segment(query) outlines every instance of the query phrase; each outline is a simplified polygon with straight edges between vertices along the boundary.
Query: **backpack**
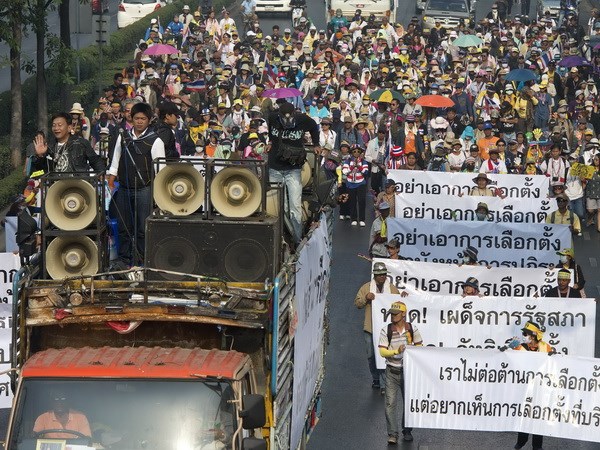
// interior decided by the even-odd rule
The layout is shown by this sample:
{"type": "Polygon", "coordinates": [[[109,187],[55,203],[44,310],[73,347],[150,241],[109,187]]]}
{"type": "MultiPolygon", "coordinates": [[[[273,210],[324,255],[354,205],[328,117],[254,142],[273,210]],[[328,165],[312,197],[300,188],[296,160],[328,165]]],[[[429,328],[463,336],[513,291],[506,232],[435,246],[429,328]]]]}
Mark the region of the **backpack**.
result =
{"type": "MultiPolygon", "coordinates": [[[[408,334],[408,345],[410,345],[414,342],[412,325],[408,322],[405,323],[405,328],[408,334]]],[[[390,323],[387,326],[387,330],[388,348],[390,344],[391,346],[393,331],[393,325],[394,324],[390,323]]]]}

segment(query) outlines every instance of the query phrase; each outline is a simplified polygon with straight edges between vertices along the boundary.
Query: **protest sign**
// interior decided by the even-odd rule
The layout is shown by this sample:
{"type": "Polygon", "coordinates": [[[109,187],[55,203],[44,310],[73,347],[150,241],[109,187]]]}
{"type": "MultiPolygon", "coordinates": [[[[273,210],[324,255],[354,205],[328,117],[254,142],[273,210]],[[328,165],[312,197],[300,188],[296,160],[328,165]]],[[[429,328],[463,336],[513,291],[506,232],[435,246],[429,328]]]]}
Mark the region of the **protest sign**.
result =
{"type": "Polygon", "coordinates": [[[559,355],[551,356],[545,353],[513,351],[409,347],[404,355],[405,390],[406,394],[405,411],[406,425],[410,427],[486,431],[515,431],[573,439],[600,442],[600,359],[559,355]]]}
{"type": "Polygon", "coordinates": [[[571,234],[568,225],[522,223],[458,222],[422,219],[418,220],[387,218],[388,239],[399,238],[402,256],[410,260],[427,262],[460,263],[463,258],[463,250],[472,245],[478,250],[480,263],[491,266],[514,267],[549,267],[556,263],[558,250],[572,246],[571,234]]]}
{"type": "Polygon", "coordinates": [[[408,306],[407,321],[420,331],[424,345],[455,348],[479,348],[496,349],[506,344],[514,336],[521,336],[521,329],[527,321],[534,321],[546,327],[547,342],[560,353],[588,357],[594,357],[594,345],[581,343],[595,343],[595,328],[596,306],[594,299],[583,299],[525,298],[516,299],[499,297],[459,296],[438,295],[412,292],[406,297],[390,294],[376,294],[372,304],[372,328],[378,368],[385,368],[385,360],[379,356],[378,345],[381,330],[386,328],[390,320],[388,310],[394,301],[402,301],[408,306]]]}

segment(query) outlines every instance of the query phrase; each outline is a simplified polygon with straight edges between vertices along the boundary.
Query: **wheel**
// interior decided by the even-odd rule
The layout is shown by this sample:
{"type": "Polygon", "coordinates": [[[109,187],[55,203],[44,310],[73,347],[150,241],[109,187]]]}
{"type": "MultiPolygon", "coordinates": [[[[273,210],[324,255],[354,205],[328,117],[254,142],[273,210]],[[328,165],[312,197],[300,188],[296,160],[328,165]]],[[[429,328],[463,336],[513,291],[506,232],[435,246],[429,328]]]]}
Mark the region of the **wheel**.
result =
{"type": "Polygon", "coordinates": [[[91,439],[90,436],[87,436],[78,431],[74,430],[64,429],[45,429],[47,430],[42,430],[38,432],[34,432],[34,436],[36,439],[45,435],[45,434],[52,433],[66,433],[71,434],[75,437],[85,439],[91,439]]]}

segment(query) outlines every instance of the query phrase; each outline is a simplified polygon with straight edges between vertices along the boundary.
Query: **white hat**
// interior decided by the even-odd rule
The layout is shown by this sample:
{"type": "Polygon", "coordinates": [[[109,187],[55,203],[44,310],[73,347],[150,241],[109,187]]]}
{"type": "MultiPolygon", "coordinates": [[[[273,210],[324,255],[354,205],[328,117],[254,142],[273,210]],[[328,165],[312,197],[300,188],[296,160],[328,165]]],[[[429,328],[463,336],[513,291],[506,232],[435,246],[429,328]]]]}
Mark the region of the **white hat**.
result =
{"type": "Polygon", "coordinates": [[[78,114],[83,115],[84,113],[84,111],[80,103],[76,102],[77,103],[74,103],[71,109],[70,114],[78,114]]]}
{"type": "Polygon", "coordinates": [[[430,126],[435,129],[440,129],[444,128],[444,129],[448,128],[449,124],[449,122],[444,118],[440,116],[430,120],[430,126]]]}
{"type": "Polygon", "coordinates": [[[290,28],[286,28],[285,30],[284,28],[284,33],[291,33],[291,32],[290,28]]]}
{"type": "Polygon", "coordinates": [[[189,5],[184,5],[183,8],[183,10],[190,10],[190,9],[189,5]]]}
{"type": "Polygon", "coordinates": [[[99,130],[99,134],[106,134],[106,135],[110,134],[109,129],[108,127],[101,127],[99,130]]]}

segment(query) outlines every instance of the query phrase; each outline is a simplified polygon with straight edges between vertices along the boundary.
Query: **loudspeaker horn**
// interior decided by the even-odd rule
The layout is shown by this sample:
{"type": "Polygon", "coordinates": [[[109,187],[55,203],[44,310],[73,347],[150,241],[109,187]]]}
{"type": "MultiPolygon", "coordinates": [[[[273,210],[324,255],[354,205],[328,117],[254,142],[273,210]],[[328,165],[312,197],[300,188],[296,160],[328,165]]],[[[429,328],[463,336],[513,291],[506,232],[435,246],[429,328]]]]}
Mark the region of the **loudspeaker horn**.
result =
{"type": "Polygon", "coordinates": [[[191,164],[179,163],[175,163],[166,166],[159,171],[154,180],[153,185],[153,193],[154,199],[157,205],[161,210],[172,214],[176,216],[186,216],[191,214],[198,210],[203,203],[205,191],[205,185],[201,173],[191,164]]]}
{"type": "Polygon", "coordinates": [[[59,236],[51,241],[46,250],[45,255],[45,260],[46,270],[49,276],[53,279],[61,279],[67,277],[82,275],[93,275],[97,273],[99,269],[98,262],[98,249],[93,240],[86,236],[59,236]]]}
{"type": "Polygon", "coordinates": [[[44,202],[45,211],[48,218],[57,228],[67,231],[75,231],[82,230],[89,226],[96,217],[97,213],[97,194],[95,188],[87,181],[80,179],[68,179],[54,182],[47,190],[44,202]]]}
{"type": "Polygon", "coordinates": [[[251,215],[260,207],[262,199],[262,192],[261,183],[256,174],[246,168],[234,167],[226,167],[215,175],[211,183],[210,192],[210,199],[213,206],[220,214],[227,217],[238,218],[247,217],[251,215]]]}

